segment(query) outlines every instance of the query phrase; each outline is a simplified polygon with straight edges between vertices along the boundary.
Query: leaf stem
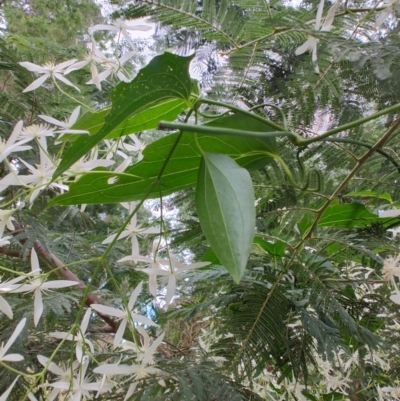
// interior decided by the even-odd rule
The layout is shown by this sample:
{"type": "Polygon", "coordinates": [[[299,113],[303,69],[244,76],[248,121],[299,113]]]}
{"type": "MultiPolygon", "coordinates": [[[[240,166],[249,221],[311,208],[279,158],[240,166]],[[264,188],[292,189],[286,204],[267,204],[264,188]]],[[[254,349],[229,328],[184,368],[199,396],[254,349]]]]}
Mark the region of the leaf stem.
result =
{"type": "Polygon", "coordinates": [[[171,129],[175,130],[198,133],[202,134],[217,135],[229,135],[234,136],[262,138],[281,137],[293,137],[297,135],[291,132],[287,131],[281,131],[263,132],[240,130],[201,125],[178,123],[173,123],[165,121],[161,121],[159,124],[158,129],[171,129]]]}
{"type": "Polygon", "coordinates": [[[299,136],[300,140],[299,142],[294,142],[295,145],[301,146],[305,146],[312,143],[321,141],[337,133],[354,128],[361,125],[365,123],[373,120],[390,113],[395,112],[400,110],[400,103],[389,107],[369,116],[365,117],[343,125],[327,131],[325,133],[312,138],[304,139],[299,136]]]}

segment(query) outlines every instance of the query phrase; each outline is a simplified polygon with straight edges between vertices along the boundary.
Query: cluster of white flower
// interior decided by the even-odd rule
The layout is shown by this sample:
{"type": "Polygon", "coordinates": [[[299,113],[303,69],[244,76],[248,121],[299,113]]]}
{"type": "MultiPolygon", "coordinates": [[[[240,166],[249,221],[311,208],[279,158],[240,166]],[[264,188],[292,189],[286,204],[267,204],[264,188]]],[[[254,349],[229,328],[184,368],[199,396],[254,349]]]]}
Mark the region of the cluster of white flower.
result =
{"type": "Polygon", "coordinates": [[[385,259],[382,272],[383,274],[383,279],[394,285],[395,293],[390,296],[390,298],[395,304],[400,304],[400,294],[399,289],[397,285],[395,277],[400,278],[400,264],[399,266],[400,258],[400,254],[393,258],[389,258],[385,259]]]}
{"type": "MultiPolygon", "coordinates": [[[[333,23],[336,11],[340,3],[340,0],[336,0],[329,10],[325,18],[322,17],[325,3],[325,0],[321,0],[317,12],[315,22],[315,32],[329,32],[334,28],[333,23]]],[[[300,55],[310,50],[312,54],[312,60],[316,73],[319,74],[319,68],[317,64],[317,45],[320,40],[316,37],[310,35],[304,44],[298,47],[295,52],[296,55],[300,55]]],[[[379,14],[374,26],[376,28],[380,27],[384,21],[388,19],[390,15],[400,10],[400,5],[399,0],[383,0],[382,3],[383,11],[379,13],[379,14]]]]}
{"type": "MultiPolygon", "coordinates": [[[[131,383],[125,399],[129,399],[135,390],[138,381],[149,375],[158,375],[162,385],[166,373],[155,367],[154,354],[164,338],[164,333],[159,334],[153,342],[144,328],[137,325],[157,326],[152,320],[135,312],[135,303],[142,289],[141,282],[132,293],[125,307],[121,309],[94,303],[86,311],[79,327],[73,326],[69,332],[55,332],[48,335],[60,341],[75,343],[76,361],[60,368],[46,356],[38,355],[38,361],[49,372],[56,376],[55,380],[38,386],[46,400],[64,399],[77,401],[92,398],[91,392],[97,392],[97,396],[111,390],[116,384],[107,378],[111,375],[121,375],[130,376],[131,383]],[[114,350],[125,356],[117,363],[98,366],[92,372],[99,376],[98,380],[86,374],[96,348],[88,335],[89,320],[97,314],[115,317],[119,324],[113,343],[114,350]],[[142,339],[141,344],[122,340],[127,328],[139,333],[142,339]]],[[[134,157],[137,162],[143,158],[144,144],[133,134],[114,140],[105,140],[86,157],[81,159],[68,169],[59,180],[51,181],[59,160],[49,154],[47,140],[58,134],[56,145],[60,143],[60,138],[66,134],[88,134],[87,130],[74,128],[82,109],[78,105],[64,122],[47,115],[38,115],[45,122],[24,126],[23,121],[18,121],[7,141],[0,139],[0,162],[4,162],[9,174],[0,180],[0,192],[11,186],[18,186],[23,189],[20,197],[26,196],[26,202],[18,202],[14,208],[0,210],[0,246],[8,245],[12,237],[3,235],[6,230],[15,231],[14,214],[28,203],[32,204],[41,192],[47,188],[65,191],[69,189],[63,180],[69,181],[97,167],[108,167],[114,164],[114,159],[119,157],[122,161],[113,171],[117,173],[122,172],[131,164],[134,157]],[[35,166],[16,156],[17,152],[29,151],[36,146],[40,159],[35,166]],[[29,174],[23,176],[20,171],[26,168],[29,174]]],[[[79,90],[66,76],[72,72],[89,66],[92,78],[86,83],[95,85],[101,91],[101,83],[112,74],[124,81],[131,80],[123,66],[135,53],[131,50],[114,61],[106,58],[92,37],[90,51],[83,61],[69,60],[56,65],[52,63],[38,65],[28,62],[20,62],[21,66],[39,75],[23,92],[33,91],[49,82],[62,91],[57,81],[79,90]]],[[[31,256],[31,272],[0,283],[0,312],[12,320],[14,315],[7,296],[14,293],[33,294],[33,325],[38,325],[44,309],[42,296],[44,292],[78,285],[77,281],[63,280],[47,281],[48,275],[41,272],[36,251],[32,247],[31,256]]],[[[112,235],[102,243],[107,244],[117,239],[131,238],[132,256],[140,257],[138,237],[145,234],[160,234],[160,230],[152,227],[144,228],[138,225],[136,213],[120,236],[112,235]]],[[[109,25],[96,25],[89,30],[90,35],[99,30],[108,30],[125,39],[134,51],[135,47],[129,35],[128,30],[151,30],[150,25],[127,25],[120,19],[109,25]]],[[[4,366],[12,362],[18,362],[24,359],[23,355],[7,353],[26,325],[25,317],[16,327],[8,341],[0,347],[0,360],[4,366]]],[[[18,380],[19,375],[7,390],[0,397],[0,401],[6,401],[18,380]]],[[[135,203],[123,204],[130,212],[136,207],[135,203]]],[[[37,398],[30,392],[27,397],[32,401],[37,398]]],[[[175,291],[175,285],[169,285],[169,291],[175,291]]]]}

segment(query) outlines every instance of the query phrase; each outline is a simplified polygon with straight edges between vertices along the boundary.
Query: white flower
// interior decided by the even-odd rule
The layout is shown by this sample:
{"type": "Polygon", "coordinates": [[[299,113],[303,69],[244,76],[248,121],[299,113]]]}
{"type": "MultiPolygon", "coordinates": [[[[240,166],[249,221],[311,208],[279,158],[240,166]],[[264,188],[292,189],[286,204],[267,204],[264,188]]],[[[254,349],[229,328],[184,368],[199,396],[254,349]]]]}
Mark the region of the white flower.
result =
{"type": "Polygon", "coordinates": [[[400,5],[398,0],[384,0],[382,5],[385,9],[380,13],[379,14],[374,26],[376,28],[380,27],[382,24],[389,16],[392,12],[400,11],[400,5]]]}
{"type": "Polygon", "coordinates": [[[123,36],[127,41],[133,50],[135,50],[134,44],[128,32],[129,30],[134,31],[147,31],[153,29],[149,26],[145,25],[126,25],[122,19],[118,19],[110,25],[106,25],[102,24],[95,25],[89,29],[89,33],[91,34],[96,31],[101,30],[106,30],[110,31],[117,32],[123,36]]]}
{"type": "Polygon", "coordinates": [[[13,290],[13,292],[34,292],[34,322],[35,326],[37,325],[43,312],[43,307],[42,292],[52,289],[59,288],[63,288],[77,285],[78,283],[74,281],[66,280],[59,280],[46,282],[44,278],[40,275],[41,270],[39,264],[38,258],[36,252],[34,248],[32,248],[31,255],[31,265],[32,275],[30,275],[31,279],[29,284],[25,284],[13,290]]]}
{"type": "MultiPolygon", "coordinates": [[[[131,51],[123,55],[115,62],[111,60],[105,59],[104,58],[103,63],[107,68],[98,75],[98,81],[99,83],[103,81],[108,78],[111,74],[117,76],[121,81],[126,82],[130,81],[125,75],[122,71],[122,67],[124,63],[130,59],[136,52],[131,51]]],[[[93,84],[96,82],[92,79],[87,82],[87,84],[93,84]]]]}
{"type": "MultiPolygon", "coordinates": [[[[332,25],[336,10],[339,3],[338,1],[335,2],[328,12],[323,23],[321,28],[322,15],[325,1],[326,0],[321,0],[317,12],[315,24],[315,31],[330,31],[333,27],[332,25]]],[[[295,52],[296,55],[300,55],[304,53],[308,50],[312,50],[312,60],[315,65],[315,71],[319,74],[319,69],[316,64],[317,60],[317,44],[319,40],[311,35],[304,44],[297,48],[295,52]]]]}
{"type": "Polygon", "coordinates": [[[40,192],[48,186],[52,188],[58,187],[62,190],[67,190],[69,186],[53,182],[52,184],[52,176],[55,170],[55,166],[47,153],[46,137],[38,138],[40,145],[39,153],[40,157],[40,163],[34,167],[20,158],[21,161],[28,169],[31,173],[31,175],[14,176],[14,181],[11,185],[31,184],[34,189],[31,194],[29,199],[31,203],[36,199],[40,192]]]}
{"type": "Polygon", "coordinates": [[[39,115],[40,118],[47,122],[56,126],[60,127],[62,129],[56,130],[55,129],[54,133],[59,133],[61,134],[59,138],[58,139],[64,134],[68,133],[73,134],[86,134],[90,133],[86,130],[78,130],[72,129],[72,127],[76,122],[79,116],[80,112],[80,106],[79,106],[74,109],[69,118],[69,119],[64,122],[58,120],[52,117],[44,115],[39,115]]]}
{"type": "Polygon", "coordinates": [[[82,172],[89,171],[95,168],[100,167],[107,167],[114,164],[115,163],[114,161],[102,159],[98,160],[95,159],[89,160],[85,157],[80,159],[71,166],[68,170],[69,173],[73,173],[75,175],[82,172]]]}
{"type": "Polygon", "coordinates": [[[92,311],[89,307],[82,320],[78,333],[74,335],[70,333],[62,332],[55,332],[48,334],[52,337],[64,340],[72,341],[76,341],[76,354],[77,360],[81,363],[83,359],[84,355],[83,350],[83,346],[87,345],[92,353],[94,353],[94,349],[93,345],[89,340],[85,338],[85,335],[89,322],[92,311]]]}
{"type": "Polygon", "coordinates": [[[16,362],[24,360],[23,356],[19,354],[10,354],[6,355],[7,352],[12,345],[20,334],[26,323],[26,318],[23,318],[19,324],[16,327],[13,333],[5,345],[1,344],[0,349],[0,360],[4,362],[16,362]]]}
{"type": "Polygon", "coordinates": [[[52,80],[58,79],[64,83],[74,88],[79,91],[81,91],[62,75],[65,69],[77,61],[74,59],[56,65],[52,63],[46,63],[42,66],[37,65],[29,62],[20,62],[19,64],[30,71],[38,73],[43,75],[30,84],[28,87],[23,90],[23,94],[24,93],[31,91],[39,87],[49,78],[54,79],[52,80]]]}
{"type": "MultiPolygon", "coordinates": [[[[37,357],[41,365],[47,368],[47,370],[58,376],[58,381],[70,383],[71,379],[80,365],[78,361],[76,361],[70,366],[69,366],[64,370],[49,360],[50,359],[41,355],[38,355],[37,357]]],[[[56,399],[56,398],[63,390],[58,388],[54,388],[48,397],[48,401],[52,401],[56,399]]]]}
{"type": "Polygon", "coordinates": [[[398,287],[396,283],[395,277],[400,277],[400,268],[399,264],[400,260],[400,254],[393,258],[385,258],[382,271],[383,275],[383,279],[386,281],[390,281],[393,285],[395,289],[395,294],[391,295],[390,298],[395,304],[400,304],[400,292],[398,287]]]}
{"type": "Polygon", "coordinates": [[[90,63],[90,68],[93,82],[100,91],[101,89],[100,81],[98,77],[99,75],[96,65],[96,63],[101,63],[105,56],[97,48],[95,41],[93,37],[91,37],[92,47],[91,51],[87,55],[83,61],[77,62],[72,65],[66,69],[65,74],[67,74],[72,71],[81,69],[90,63]]]}
{"type": "MultiPolygon", "coordinates": [[[[199,262],[186,265],[179,262],[174,254],[169,253],[169,260],[163,261],[165,263],[159,263],[157,268],[153,268],[137,269],[149,275],[149,288],[150,292],[153,296],[157,296],[157,291],[156,276],[163,276],[168,277],[168,282],[166,296],[166,305],[168,306],[171,302],[175,292],[177,279],[179,279],[186,272],[198,268],[204,267],[210,264],[210,262],[199,262]]],[[[136,261],[140,261],[141,260],[135,257],[136,261]]]]}
{"type": "MultiPolygon", "coordinates": [[[[163,266],[169,265],[169,259],[161,259],[156,256],[159,250],[160,240],[155,238],[152,245],[152,252],[151,257],[147,257],[139,255],[131,255],[120,259],[117,263],[124,263],[122,262],[132,261],[136,263],[141,262],[146,263],[145,267],[149,268],[158,269],[163,269],[163,266]]],[[[149,288],[152,295],[155,296],[157,295],[156,291],[157,287],[156,275],[149,275],[149,288]]]]}
{"type": "Polygon", "coordinates": [[[18,209],[14,209],[2,210],[0,208],[0,237],[2,237],[4,233],[5,227],[7,227],[10,231],[14,231],[15,230],[15,226],[13,225],[12,221],[15,220],[12,216],[12,214],[18,209]]]}
{"type": "MultiPolygon", "coordinates": [[[[18,283],[24,279],[23,275],[15,278],[5,282],[0,283],[0,293],[6,293],[11,292],[21,286],[21,284],[16,284],[18,283]]],[[[0,311],[4,313],[9,319],[13,319],[13,312],[10,306],[6,300],[1,296],[0,297],[0,311]]]]}
{"type": "Polygon", "coordinates": [[[342,389],[343,391],[343,387],[349,387],[349,384],[350,380],[348,376],[343,376],[341,372],[339,371],[330,371],[329,375],[326,376],[326,384],[327,390],[328,392],[332,390],[338,390],[342,389]]]}
{"type": "Polygon", "coordinates": [[[53,135],[54,131],[53,130],[49,125],[45,124],[33,124],[29,126],[22,129],[19,138],[23,141],[30,141],[35,139],[53,135]]]}
{"type": "Polygon", "coordinates": [[[62,380],[48,384],[52,387],[60,391],[64,390],[68,391],[72,393],[68,399],[69,401],[73,401],[88,400],[92,399],[90,392],[102,390],[100,391],[105,392],[111,390],[112,386],[110,383],[96,382],[92,382],[90,377],[86,377],[86,372],[89,364],[89,360],[87,356],[85,356],[82,361],[81,368],[77,374],[72,377],[72,384],[70,380],[62,380]]]}
{"type": "Polygon", "coordinates": [[[6,401],[8,397],[11,393],[11,392],[19,377],[18,375],[17,377],[10,386],[0,397],[0,401],[6,401]]]}
{"type": "Polygon", "coordinates": [[[103,305],[97,304],[92,304],[91,308],[100,313],[103,314],[116,317],[121,321],[118,329],[115,335],[114,340],[114,347],[117,347],[121,341],[127,325],[129,321],[136,321],[148,325],[152,325],[157,326],[152,320],[144,316],[134,313],[134,305],[142,289],[142,283],[141,281],[132,293],[130,297],[127,309],[121,310],[103,305]]]}
{"type": "Polygon", "coordinates": [[[163,340],[165,333],[163,333],[152,342],[151,342],[148,334],[144,328],[140,326],[135,326],[136,329],[142,337],[141,345],[140,349],[135,343],[129,341],[125,341],[120,344],[120,347],[125,350],[131,350],[138,354],[137,361],[141,362],[146,355],[147,364],[152,365],[156,364],[152,356],[156,350],[163,340]]]}
{"type": "Polygon", "coordinates": [[[142,153],[146,146],[143,142],[139,140],[135,134],[128,135],[128,137],[134,142],[133,146],[132,144],[128,144],[124,142],[119,146],[120,148],[133,154],[137,154],[138,156],[137,160],[140,161],[144,158],[142,153]]]}
{"type": "Polygon", "coordinates": [[[383,279],[386,281],[390,281],[396,286],[395,282],[394,277],[400,277],[400,268],[399,264],[400,260],[400,254],[393,258],[386,258],[384,261],[383,269],[382,271],[383,275],[383,279]]]}
{"type": "Polygon", "coordinates": [[[20,146],[27,141],[21,142],[16,142],[21,132],[23,126],[23,122],[21,119],[15,126],[10,136],[6,142],[0,137],[0,163],[8,156],[13,152],[23,151],[26,150],[31,149],[31,146],[20,146]]]}
{"type": "MultiPolygon", "coordinates": [[[[132,375],[134,380],[140,380],[145,378],[150,375],[165,375],[165,372],[159,369],[154,367],[149,363],[153,361],[153,355],[157,348],[161,343],[165,334],[163,332],[152,344],[145,352],[142,358],[140,364],[129,365],[117,364],[106,364],[96,368],[94,371],[96,373],[110,375],[132,375]]],[[[135,387],[132,385],[128,391],[131,391],[131,387],[135,387]]]]}
{"type": "Polygon", "coordinates": [[[390,394],[391,398],[392,396],[394,400],[398,400],[400,397],[400,387],[396,387],[386,386],[385,387],[381,387],[380,390],[384,393],[390,394]]]}
{"type": "MultiPolygon", "coordinates": [[[[139,256],[139,248],[138,237],[140,237],[144,234],[159,234],[161,229],[152,227],[146,228],[142,228],[142,226],[137,223],[137,215],[135,214],[132,218],[129,224],[127,225],[125,230],[119,235],[118,240],[120,239],[127,238],[131,237],[132,255],[136,255],[139,256]]],[[[112,242],[115,238],[117,234],[112,234],[103,241],[102,244],[107,244],[112,242]]]]}

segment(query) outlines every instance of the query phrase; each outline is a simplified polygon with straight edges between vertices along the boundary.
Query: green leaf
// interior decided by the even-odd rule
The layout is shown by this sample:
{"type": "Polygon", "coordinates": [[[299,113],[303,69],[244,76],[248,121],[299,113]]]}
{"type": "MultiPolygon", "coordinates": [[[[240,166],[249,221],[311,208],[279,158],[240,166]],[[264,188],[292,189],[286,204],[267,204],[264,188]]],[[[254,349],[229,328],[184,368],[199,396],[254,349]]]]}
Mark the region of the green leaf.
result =
{"type": "Polygon", "coordinates": [[[103,127],[94,135],[89,136],[87,135],[80,136],[65,153],[65,154],[52,178],[55,179],[89,151],[103,139],[130,117],[146,110],[150,107],[154,106],[167,99],[180,99],[189,102],[192,84],[189,73],[189,64],[194,56],[184,57],[174,55],[170,53],[165,53],[152,59],[148,65],[140,71],[134,80],[129,83],[120,82],[111,92],[112,104],[112,109],[105,117],[105,122],[103,127]]]}
{"type": "Polygon", "coordinates": [[[347,197],[360,197],[377,198],[386,200],[391,203],[393,202],[392,199],[391,195],[387,192],[382,193],[374,191],[366,190],[362,191],[351,192],[345,195],[347,197]]]}
{"type": "MultiPolygon", "coordinates": [[[[144,157],[142,161],[133,165],[121,174],[99,170],[85,174],[77,182],[71,183],[69,192],[59,196],[52,200],[51,204],[72,205],[70,204],[112,203],[139,200],[147,193],[149,187],[157,177],[161,168],[173,145],[178,138],[178,134],[171,134],[148,145],[143,152],[144,157]],[[116,182],[112,184],[107,183],[111,177],[116,177],[116,182]]],[[[208,152],[228,154],[240,165],[249,169],[265,166],[276,152],[276,145],[275,138],[253,138],[223,135],[209,135],[197,134],[197,140],[203,150],[208,152]]],[[[201,159],[201,153],[196,142],[194,133],[184,133],[171,158],[158,185],[149,193],[149,198],[156,198],[162,195],[167,195],[182,189],[195,186],[201,159]]],[[[238,113],[230,116],[219,118],[207,124],[209,126],[232,128],[244,127],[248,130],[269,132],[272,128],[257,119],[250,116],[238,113]]]]}
{"type": "Polygon", "coordinates": [[[232,159],[225,155],[205,152],[201,161],[198,178],[195,201],[201,227],[212,248],[220,261],[238,284],[245,271],[253,240],[255,225],[255,200],[251,177],[247,170],[241,167],[232,159]]]}
{"type": "MultiPolygon", "coordinates": [[[[186,102],[180,99],[168,99],[159,104],[153,105],[125,120],[108,134],[104,139],[116,138],[150,129],[156,129],[160,120],[166,120],[171,121],[175,120],[178,116],[187,106],[186,102]]],[[[90,135],[94,135],[98,133],[104,125],[105,119],[110,110],[108,109],[93,113],[87,113],[82,116],[73,127],[75,129],[81,129],[88,130],[90,135]]],[[[65,135],[60,139],[66,141],[70,140],[74,141],[80,138],[76,135],[71,134],[69,135],[65,135]]]]}
{"type": "Polygon", "coordinates": [[[377,215],[367,210],[365,206],[359,203],[351,203],[341,204],[334,202],[323,213],[318,223],[319,226],[328,226],[348,228],[357,227],[365,227],[370,224],[375,222],[384,223],[390,220],[393,221],[393,219],[381,218],[377,215]]]}
{"type": "Polygon", "coordinates": [[[261,248],[263,250],[267,252],[273,256],[281,257],[284,256],[284,252],[286,247],[285,243],[279,240],[274,243],[269,242],[258,236],[255,236],[253,240],[253,244],[255,244],[261,248]]]}

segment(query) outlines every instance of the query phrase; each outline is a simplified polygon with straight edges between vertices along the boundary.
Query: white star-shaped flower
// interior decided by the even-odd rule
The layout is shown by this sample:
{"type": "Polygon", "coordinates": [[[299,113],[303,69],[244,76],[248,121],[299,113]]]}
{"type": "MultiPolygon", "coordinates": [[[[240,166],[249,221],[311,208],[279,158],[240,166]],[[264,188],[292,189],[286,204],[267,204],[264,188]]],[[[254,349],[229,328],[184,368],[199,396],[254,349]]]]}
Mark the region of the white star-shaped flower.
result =
{"type": "MultiPolygon", "coordinates": [[[[328,12],[321,27],[322,16],[325,0],[321,0],[317,12],[315,24],[315,31],[330,31],[333,27],[332,25],[337,7],[339,3],[338,1],[335,2],[328,12]]],[[[312,60],[315,65],[315,71],[319,74],[319,69],[317,63],[317,45],[320,40],[312,36],[310,36],[305,43],[296,49],[295,54],[300,55],[304,53],[309,50],[313,51],[312,52],[312,60]]]]}
{"type": "Polygon", "coordinates": [[[148,325],[158,326],[152,320],[146,317],[136,313],[134,313],[134,306],[138,296],[142,289],[142,282],[140,282],[131,295],[129,300],[127,309],[122,310],[107,306],[99,304],[92,304],[91,307],[94,310],[102,314],[116,317],[120,320],[120,324],[114,338],[114,347],[117,347],[121,341],[127,325],[129,321],[136,321],[148,325]]]}
{"type": "MultiPolygon", "coordinates": [[[[121,81],[126,82],[130,81],[123,72],[123,64],[127,62],[136,52],[131,51],[126,53],[120,57],[117,61],[113,61],[108,59],[103,59],[103,65],[107,68],[98,75],[98,81],[99,83],[107,79],[111,75],[118,77],[121,81]]],[[[85,83],[89,84],[93,84],[96,82],[92,79],[85,83]]]]}
{"type": "Polygon", "coordinates": [[[96,373],[108,375],[128,375],[132,376],[135,381],[143,379],[151,375],[157,375],[159,376],[167,374],[165,372],[155,367],[149,362],[153,362],[153,356],[156,350],[161,343],[165,334],[163,332],[148,348],[142,356],[139,364],[128,365],[120,364],[106,364],[96,368],[94,371],[96,373]]]}
{"type": "Polygon", "coordinates": [[[100,91],[101,89],[100,81],[98,77],[99,75],[96,64],[101,62],[106,58],[101,51],[97,49],[95,41],[93,37],[91,37],[92,47],[90,52],[88,53],[83,61],[76,62],[66,69],[65,74],[68,74],[69,72],[83,68],[89,64],[91,72],[93,82],[100,91]]]}
{"type": "MultiPolygon", "coordinates": [[[[211,262],[198,262],[187,265],[182,263],[178,262],[177,257],[173,254],[169,252],[169,260],[166,260],[161,263],[155,268],[154,267],[141,269],[137,269],[149,276],[149,288],[150,292],[153,296],[157,296],[157,289],[156,276],[163,276],[168,278],[167,290],[166,295],[166,307],[170,304],[175,293],[177,280],[183,276],[187,271],[207,266],[211,262]]],[[[136,261],[140,261],[140,259],[136,258],[136,261]]]]}
{"type": "Polygon", "coordinates": [[[63,75],[65,69],[71,65],[76,62],[76,59],[72,59],[56,65],[50,62],[46,63],[42,66],[37,65],[29,62],[20,62],[19,64],[30,71],[43,75],[39,77],[39,78],[32,82],[28,87],[23,90],[23,94],[24,93],[34,90],[38,88],[49,78],[53,80],[57,79],[79,91],[81,91],[68,80],[63,75]]]}
{"type": "Polygon", "coordinates": [[[74,281],[68,280],[62,280],[50,281],[46,282],[44,277],[40,273],[41,271],[38,258],[36,252],[34,248],[32,248],[31,255],[31,266],[32,274],[28,277],[30,278],[30,282],[19,287],[13,290],[13,292],[34,292],[34,322],[35,326],[37,325],[43,312],[43,306],[42,293],[48,290],[68,287],[77,285],[78,283],[74,281]]]}
{"type": "Polygon", "coordinates": [[[95,25],[89,29],[89,33],[92,34],[96,31],[102,30],[106,30],[119,33],[126,39],[132,49],[136,50],[128,31],[148,31],[152,29],[152,27],[145,25],[128,25],[121,19],[117,19],[109,25],[101,24],[95,25]]]}
{"type": "Polygon", "coordinates": [[[14,182],[10,185],[19,185],[23,184],[27,185],[31,185],[33,190],[29,199],[31,203],[34,201],[41,191],[48,187],[53,188],[59,188],[62,190],[67,190],[69,186],[55,182],[52,182],[52,177],[56,167],[47,154],[47,150],[46,137],[38,138],[40,145],[39,153],[40,157],[40,163],[34,167],[20,158],[21,162],[28,168],[32,175],[15,175],[14,182]]]}
{"type": "MultiPolygon", "coordinates": [[[[41,365],[43,365],[49,371],[57,376],[59,382],[70,382],[73,376],[80,365],[78,361],[73,362],[72,366],[67,366],[64,370],[58,366],[53,362],[50,362],[49,358],[39,355],[37,357],[41,365]]],[[[54,387],[48,398],[49,401],[54,401],[61,392],[63,392],[63,389],[55,388],[54,387]]],[[[45,386],[52,386],[47,384],[45,386]]]]}
{"type": "MultiPolygon", "coordinates": [[[[145,234],[159,234],[161,229],[150,227],[146,228],[142,228],[141,224],[137,224],[137,215],[135,214],[132,218],[130,222],[126,227],[126,229],[119,235],[118,240],[125,238],[131,238],[132,251],[132,255],[136,255],[139,256],[139,247],[138,238],[145,234]]],[[[112,234],[103,241],[102,244],[107,244],[112,242],[115,238],[117,234],[112,234]]]]}
{"type": "Polygon", "coordinates": [[[153,360],[153,355],[155,351],[162,342],[164,337],[165,333],[163,333],[159,336],[152,342],[151,342],[148,334],[144,328],[140,326],[136,326],[135,328],[139,333],[142,336],[141,345],[139,348],[135,343],[129,341],[125,341],[120,344],[120,347],[125,350],[131,350],[137,354],[137,361],[142,361],[146,355],[146,360],[148,365],[154,365],[155,363],[154,358],[153,360]]]}
{"type": "Polygon", "coordinates": [[[71,129],[78,119],[80,112],[80,105],[74,109],[69,118],[65,122],[61,121],[49,116],[43,115],[39,115],[39,117],[48,123],[52,124],[61,128],[62,129],[55,130],[54,133],[58,133],[62,134],[57,138],[59,139],[63,135],[67,133],[72,134],[86,134],[90,133],[86,130],[81,130],[71,129]]]}
{"type": "Polygon", "coordinates": [[[44,137],[49,136],[53,136],[54,132],[54,131],[49,125],[45,124],[33,124],[31,125],[26,127],[22,129],[19,138],[20,139],[25,142],[44,137]]]}
{"type": "Polygon", "coordinates": [[[375,28],[376,28],[380,27],[383,23],[389,16],[391,14],[396,11],[399,12],[400,10],[400,4],[398,0],[384,0],[382,5],[385,9],[380,13],[379,14],[377,19],[375,23],[375,28]]]}
{"type": "Polygon", "coordinates": [[[81,367],[78,373],[72,377],[72,381],[61,380],[56,382],[51,383],[48,385],[60,391],[66,390],[71,393],[68,400],[72,401],[89,400],[93,399],[89,392],[97,391],[101,391],[103,393],[111,390],[112,386],[110,383],[96,382],[92,382],[91,376],[87,377],[86,374],[89,363],[89,359],[86,355],[82,361],[81,367]]]}
{"type": "Polygon", "coordinates": [[[21,146],[28,141],[24,141],[16,142],[20,135],[23,126],[23,122],[21,119],[15,126],[9,138],[5,141],[0,137],[0,163],[13,152],[23,151],[31,149],[31,146],[21,146]]]}
{"type": "Polygon", "coordinates": [[[120,145],[119,143],[119,148],[128,152],[130,152],[134,155],[137,154],[137,161],[141,161],[143,158],[143,150],[144,150],[146,146],[143,142],[139,140],[135,134],[132,134],[127,136],[129,138],[133,141],[134,145],[124,142],[123,141],[120,145]]]}
{"type": "Polygon", "coordinates": [[[90,319],[92,311],[89,307],[82,320],[78,333],[74,335],[70,333],[62,332],[53,332],[49,334],[52,337],[63,340],[74,341],[76,342],[76,354],[77,360],[81,363],[84,357],[83,347],[88,346],[91,353],[94,353],[94,349],[93,345],[89,340],[85,338],[86,332],[90,319]]]}

